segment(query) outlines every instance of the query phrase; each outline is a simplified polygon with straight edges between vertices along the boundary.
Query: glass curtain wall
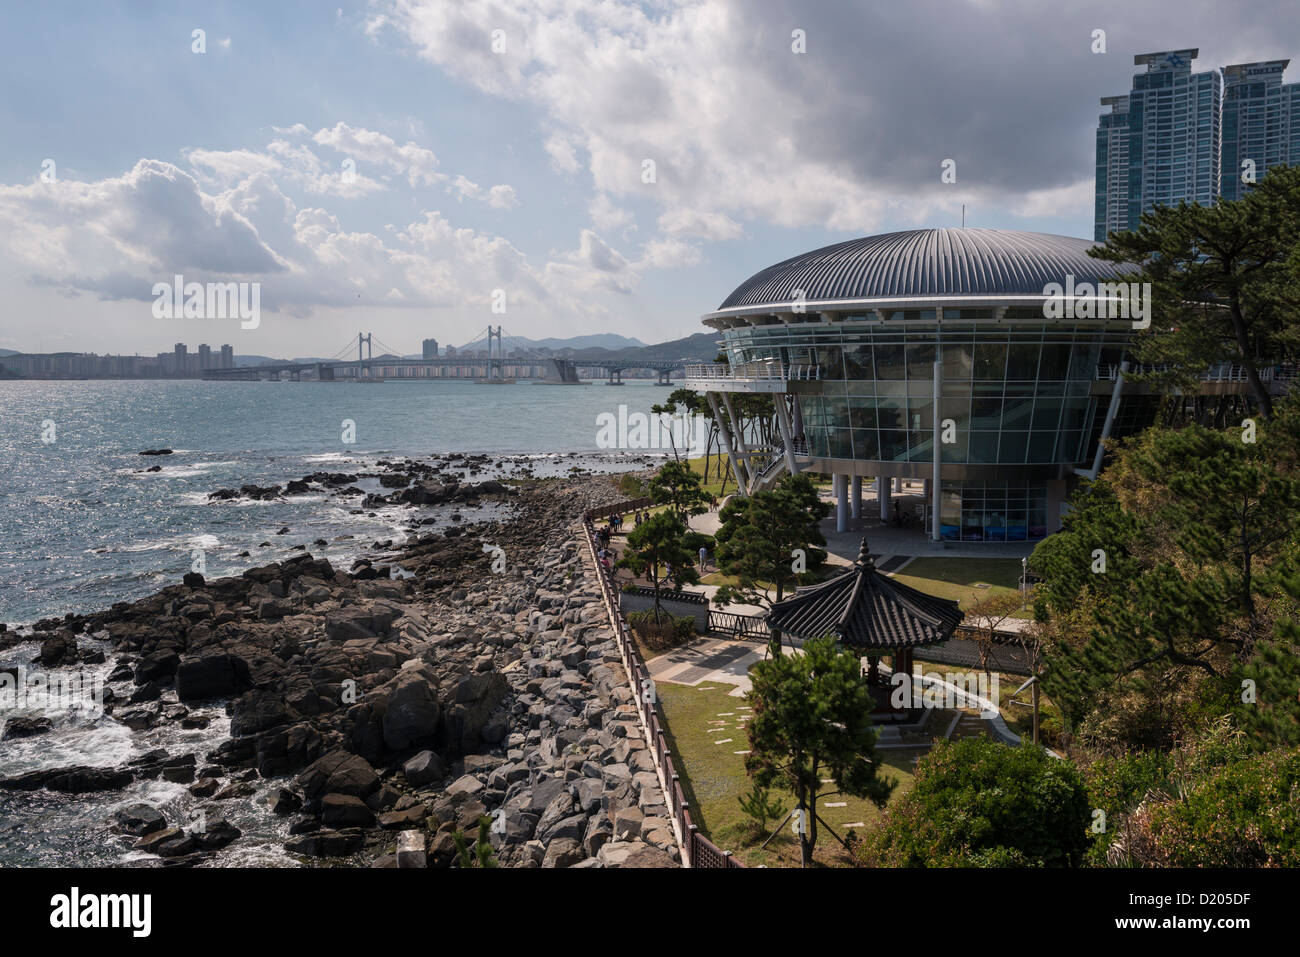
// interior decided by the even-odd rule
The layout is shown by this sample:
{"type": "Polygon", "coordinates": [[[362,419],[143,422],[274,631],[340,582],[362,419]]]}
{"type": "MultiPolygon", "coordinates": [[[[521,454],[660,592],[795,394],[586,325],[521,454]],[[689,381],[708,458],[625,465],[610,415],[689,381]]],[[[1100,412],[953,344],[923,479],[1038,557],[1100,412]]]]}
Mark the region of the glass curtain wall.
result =
{"type": "MultiPolygon", "coordinates": [[[[931,463],[934,421],[933,362],[942,362],[943,380],[938,417],[953,420],[955,440],[942,446],[941,460],[953,464],[1021,466],[1089,463],[1106,398],[1090,394],[1099,367],[1118,364],[1127,342],[1128,330],[1101,328],[1098,323],[1045,320],[1037,309],[1009,309],[1005,318],[1018,321],[993,323],[993,309],[944,309],[941,326],[930,309],[892,312],[885,322],[864,322],[850,315],[840,321],[742,327],[723,333],[732,363],[770,360],[818,366],[818,380],[800,391],[805,430],[811,456],[867,463],[931,463]]],[[[1046,535],[1047,484],[1010,480],[945,482],[941,506],[941,537],[954,540],[1019,541],[1046,535]]]]}
{"type": "Polygon", "coordinates": [[[933,310],[909,310],[904,321],[857,325],[851,318],[837,323],[758,326],[726,330],[725,337],[732,363],[772,360],[818,366],[820,379],[815,391],[801,396],[810,454],[866,462],[930,462],[933,454],[933,362],[942,360],[944,377],[939,418],[955,424],[955,441],[944,445],[940,454],[944,463],[1002,465],[1077,464],[1086,462],[1099,400],[1089,395],[1099,362],[1120,352],[1128,334],[1070,322],[1045,321],[1035,324],[990,324],[992,310],[944,310],[942,328],[933,323],[933,310]]]}

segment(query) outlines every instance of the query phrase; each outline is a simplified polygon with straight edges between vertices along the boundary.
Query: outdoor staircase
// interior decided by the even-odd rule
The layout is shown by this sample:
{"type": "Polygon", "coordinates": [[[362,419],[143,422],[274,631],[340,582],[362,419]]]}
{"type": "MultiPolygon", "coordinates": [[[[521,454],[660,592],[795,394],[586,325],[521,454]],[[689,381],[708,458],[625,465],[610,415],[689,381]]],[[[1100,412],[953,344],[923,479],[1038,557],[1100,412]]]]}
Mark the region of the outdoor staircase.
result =
{"type": "MultiPolygon", "coordinates": [[[[751,495],[759,491],[765,491],[774,487],[789,471],[786,460],[784,442],[780,442],[770,451],[771,457],[768,462],[751,481],[748,491],[751,495]]],[[[802,466],[798,456],[807,456],[807,444],[796,440],[793,444],[793,448],[796,458],[796,464],[802,466]]]]}

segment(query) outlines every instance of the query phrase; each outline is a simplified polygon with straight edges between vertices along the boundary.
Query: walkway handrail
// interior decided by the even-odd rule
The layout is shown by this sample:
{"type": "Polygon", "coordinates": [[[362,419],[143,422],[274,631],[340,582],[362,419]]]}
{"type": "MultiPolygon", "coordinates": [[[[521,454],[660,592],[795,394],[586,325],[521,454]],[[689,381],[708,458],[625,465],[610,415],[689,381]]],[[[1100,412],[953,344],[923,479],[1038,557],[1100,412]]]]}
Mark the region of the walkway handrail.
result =
{"type": "Polygon", "coordinates": [[[772,635],[765,617],[720,611],[709,611],[709,632],[731,635],[741,639],[768,642],[772,635]]]}
{"type": "Polygon", "coordinates": [[[764,381],[816,381],[820,379],[820,366],[815,364],[793,363],[788,365],[777,360],[728,365],[720,363],[689,364],[684,367],[686,380],[711,380],[764,381]]]}
{"type": "MultiPolygon", "coordinates": [[[[1196,377],[1201,381],[1210,382],[1243,382],[1249,379],[1246,365],[1227,363],[1216,363],[1196,377]]],[[[1292,367],[1274,362],[1261,362],[1256,365],[1256,371],[1261,381],[1266,382],[1276,381],[1287,382],[1296,377],[1296,370],[1292,367]]],[[[1118,364],[1097,365],[1095,379],[1099,381],[1114,381],[1119,377],[1120,369],[1118,364]]],[[[1172,367],[1167,364],[1132,365],[1128,371],[1128,375],[1147,374],[1170,371],[1172,367]]]]}
{"type": "Polygon", "coordinates": [[[664,732],[665,723],[652,679],[620,609],[619,596],[610,571],[598,560],[593,519],[597,513],[613,514],[643,507],[630,501],[611,508],[584,512],[582,523],[589,557],[597,575],[608,616],[636,702],[637,710],[673,824],[674,833],[681,848],[684,867],[745,867],[730,852],[722,850],[702,835],[694,823],[664,732]]]}

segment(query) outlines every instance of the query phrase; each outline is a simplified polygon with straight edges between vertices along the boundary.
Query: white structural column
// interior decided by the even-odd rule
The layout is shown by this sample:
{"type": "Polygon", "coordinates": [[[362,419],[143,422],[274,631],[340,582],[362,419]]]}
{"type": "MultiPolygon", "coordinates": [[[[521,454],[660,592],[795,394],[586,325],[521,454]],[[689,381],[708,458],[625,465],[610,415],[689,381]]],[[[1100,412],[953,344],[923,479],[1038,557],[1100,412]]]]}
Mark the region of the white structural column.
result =
{"type": "Polygon", "coordinates": [[[732,445],[729,432],[730,422],[724,423],[720,414],[715,393],[706,391],[706,397],[715,420],[719,425],[719,435],[733,471],[733,476],[737,484],[737,490],[743,493],[745,488],[739,462],[732,445]]]}
{"type": "Polygon", "coordinates": [[[848,513],[847,476],[837,473],[833,478],[833,487],[836,499],[836,532],[844,532],[848,530],[848,513]]]}
{"type": "MultiPolygon", "coordinates": [[[[1121,364],[1104,421],[1092,467],[1087,470],[1075,470],[1077,474],[1093,480],[1097,477],[1104,457],[1105,447],[1105,440],[1109,439],[1120,402],[1124,381],[1124,374],[1129,368],[1129,362],[1125,359],[1121,364]]],[[[1049,522],[1049,531],[1058,530],[1051,527],[1049,522]]]]}
{"type": "Polygon", "coordinates": [[[882,474],[877,480],[880,511],[880,517],[883,522],[889,522],[892,518],[892,480],[882,474]]]}
{"type": "Polygon", "coordinates": [[[721,394],[724,407],[734,430],[733,435],[734,444],[737,450],[737,457],[743,462],[744,470],[747,480],[742,486],[744,493],[748,495],[753,491],[752,486],[756,473],[755,469],[744,440],[743,429],[739,419],[735,415],[729,393],[723,392],[721,394]]]}
{"type": "Polygon", "coordinates": [[[854,474],[851,479],[851,517],[859,520],[862,516],[862,476],[854,474]]]}
{"type": "Polygon", "coordinates": [[[932,410],[933,430],[932,446],[933,458],[933,472],[930,484],[932,520],[931,537],[933,541],[938,542],[941,536],[940,513],[941,491],[941,405],[942,379],[942,361],[937,359],[933,368],[933,406],[932,410]]]}
{"type": "Polygon", "coordinates": [[[787,467],[791,475],[797,474],[799,470],[795,457],[793,447],[793,439],[788,408],[786,404],[786,396],[777,394],[774,398],[774,405],[776,410],[779,428],[782,438],[787,467]]]}

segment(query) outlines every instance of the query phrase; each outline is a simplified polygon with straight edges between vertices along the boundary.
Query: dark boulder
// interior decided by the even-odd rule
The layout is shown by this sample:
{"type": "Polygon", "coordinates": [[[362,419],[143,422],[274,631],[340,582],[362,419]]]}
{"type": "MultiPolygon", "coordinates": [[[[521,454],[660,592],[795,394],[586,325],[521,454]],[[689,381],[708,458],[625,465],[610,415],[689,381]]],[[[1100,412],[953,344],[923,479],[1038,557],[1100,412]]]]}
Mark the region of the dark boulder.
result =
{"type": "Polygon", "coordinates": [[[117,830],[129,835],[141,837],[166,829],[166,820],[162,813],[150,805],[142,803],[135,803],[120,809],[114,813],[113,817],[117,830]]]}
{"type": "Polygon", "coordinates": [[[136,684],[144,684],[150,681],[165,681],[171,679],[176,673],[181,658],[176,651],[170,648],[164,648],[147,655],[137,663],[134,678],[136,684]]]}
{"type": "Polygon", "coordinates": [[[447,769],[445,764],[437,754],[429,750],[423,750],[404,763],[403,772],[409,784],[416,787],[420,787],[440,781],[447,776],[447,769]]]}
{"type": "Polygon", "coordinates": [[[41,717],[16,717],[8,720],[4,726],[4,730],[0,740],[6,740],[26,738],[45,733],[53,729],[53,723],[49,718],[41,717]]]}
{"type": "Polygon", "coordinates": [[[242,836],[242,832],[222,816],[205,814],[201,821],[201,825],[195,829],[193,836],[199,846],[205,850],[216,850],[227,846],[242,836]]]}
{"type": "Polygon", "coordinates": [[[189,655],[179,658],[175,671],[177,695],[181,701],[195,701],[213,698],[235,696],[252,686],[248,662],[236,655],[219,651],[210,651],[196,655],[189,655]]]}
{"type": "Polygon", "coordinates": [[[328,793],[321,798],[321,820],[326,826],[337,827],[359,826],[364,827],[373,825],[375,819],[372,810],[359,798],[351,795],[328,793]]]}
{"type": "Polygon", "coordinates": [[[508,689],[507,681],[500,673],[493,671],[477,673],[464,677],[456,686],[445,709],[444,718],[444,741],[447,748],[454,753],[465,754],[476,752],[481,746],[483,729],[508,689]]]}
{"type": "Polygon", "coordinates": [[[353,853],[360,850],[364,843],[363,831],[357,828],[339,831],[324,830],[303,836],[287,843],[285,847],[288,852],[306,856],[319,857],[341,856],[353,853]]]}
{"type": "Polygon", "coordinates": [[[135,777],[130,769],[73,766],[69,767],[33,771],[17,777],[0,779],[0,790],[15,790],[28,791],[43,788],[55,792],[78,794],[121,789],[130,784],[135,777]]]}
{"type": "Polygon", "coordinates": [[[39,663],[47,668],[57,667],[63,664],[70,658],[75,656],[76,644],[75,640],[70,633],[61,631],[42,642],[38,659],[39,663]]]}
{"type": "Polygon", "coordinates": [[[359,756],[339,749],[329,752],[304,769],[298,777],[297,782],[309,800],[331,792],[363,798],[379,787],[379,778],[369,763],[359,756]]]}

